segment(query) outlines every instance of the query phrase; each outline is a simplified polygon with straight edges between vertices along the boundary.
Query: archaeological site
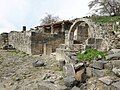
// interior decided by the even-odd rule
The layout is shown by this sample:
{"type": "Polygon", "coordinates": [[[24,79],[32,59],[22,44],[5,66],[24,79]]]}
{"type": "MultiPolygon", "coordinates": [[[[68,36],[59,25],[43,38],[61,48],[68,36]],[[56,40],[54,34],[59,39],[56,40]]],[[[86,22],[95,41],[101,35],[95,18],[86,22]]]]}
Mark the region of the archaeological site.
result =
{"type": "Polygon", "coordinates": [[[83,15],[86,10],[84,6],[84,2],[88,2],[89,0],[80,1],[81,11],[77,10],[77,0],[72,1],[70,0],[66,3],[61,0],[58,3],[58,0],[37,0],[33,2],[33,0],[26,0],[26,2],[21,2],[24,0],[14,0],[9,3],[5,1],[5,5],[0,4],[1,7],[11,5],[9,13],[7,11],[0,8],[0,10],[6,11],[4,15],[3,13],[5,12],[1,12],[0,19],[1,20],[0,25],[0,30],[2,31],[0,34],[0,90],[120,90],[120,0],[91,0],[87,6],[89,7],[89,10],[93,9],[93,11],[90,11],[90,15],[88,14],[83,15]],[[44,18],[37,24],[34,19],[40,19],[34,14],[40,15],[40,18],[44,15],[43,12],[45,13],[47,9],[49,11],[55,10],[56,14],[64,16],[63,17],[67,16],[73,17],[68,19],[63,19],[58,17],[54,17],[48,14],[47,17],[44,18]],[[27,1],[32,2],[32,4],[28,4],[27,1]],[[45,5],[42,3],[39,2],[46,2],[45,5]],[[10,18],[8,20],[6,14],[10,18]],[[15,28],[12,31],[11,27],[15,28]],[[15,1],[19,3],[19,5],[17,3],[16,5],[15,1]],[[20,14],[22,10],[24,13],[20,14]],[[55,9],[51,9],[52,6],[55,9]],[[63,11],[66,9],[67,7],[67,11],[63,11]],[[78,17],[80,13],[81,17],[78,17]],[[21,7],[18,6],[22,5],[21,7]],[[31,24],[35,23],[34,25],[31,24]],[[22,29],[18,28],[21,27],[22,29]]]}
{"type": "Polygon", "coordinates": [[[5,69],[6,73],[1,74],[1,87],[5,90],[62,90],[120,90],[120,63],[120,25],[118,21],[111,23],[97,24],[95,21],[88,17],[83,18],[78,18],[71,20],[67,20],[59,21],[55,23],[42,25],[34,27],[29,30],[26,30],[26,26],[23,26],[23,29],[20,31],[12,31],[9,33],[3,33],[0,35],[1,51],[5,54],[1,54],[0,63],[4,65],[1,69],[5,69]],[[13,59],[13,61],[8,61],[10,62],[5,64],[2,60],[7,51],[9,59],[13,59]],[[7,78],[10,77],[9,79],[4,81],[3,75],[7,78]],[[14,71],[6,70],[7,67],[14,71]],[[92,58],[92,54],[96,54],[95,57],[92,58]],[[29,81],[31,78],[35,78],[31,82],[29,81]],[[19,61],[15,61],[15,57],[19,61]],[[31,73],[35,73],[35,75],[31,75],[31,73]],[[18,69],[17,72],[13,69],[18,69]],[[22,60],[23,57],[26,61],[22,60]],[[30,58],[30,61],[26,59],[30,58]],[[29,84],[33,82],[35,84],[29,84]],[[25,87],[21,87],[22,84],[25,87]],[[27,63],[28,67],[25,66],[27,63]],[[86,59],[85,57],[86,54],[86,59]],[[9,80],[10,79],[10,83],[9,80]]]}

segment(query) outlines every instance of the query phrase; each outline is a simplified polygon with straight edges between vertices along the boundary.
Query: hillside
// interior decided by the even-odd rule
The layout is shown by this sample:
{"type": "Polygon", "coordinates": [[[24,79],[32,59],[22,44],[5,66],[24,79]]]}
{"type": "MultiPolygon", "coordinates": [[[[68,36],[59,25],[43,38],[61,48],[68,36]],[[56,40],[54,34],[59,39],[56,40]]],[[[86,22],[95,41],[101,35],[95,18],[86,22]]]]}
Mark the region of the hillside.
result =
{"type": "Polygon", "coordinates": [[[119,21],[120,21],[120,16],[94,16],[90,17],[92,20],[98,24],[102,24],[111,23],[115,23],[119,21]]]}

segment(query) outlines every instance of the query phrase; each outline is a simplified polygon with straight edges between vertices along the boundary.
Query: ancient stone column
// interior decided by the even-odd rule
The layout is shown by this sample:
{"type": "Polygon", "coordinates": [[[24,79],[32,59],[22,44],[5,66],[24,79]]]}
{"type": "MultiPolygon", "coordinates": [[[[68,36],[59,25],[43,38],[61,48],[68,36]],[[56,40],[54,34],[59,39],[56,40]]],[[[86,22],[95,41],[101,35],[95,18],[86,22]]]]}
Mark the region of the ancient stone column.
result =
{"type": "Polygon", "coordinates": [[[62,24],[62,30],[60,31],[65,32],[64,25],[64,21],[62,24]]]}
{"type": "Polygon", "coordinates": [[[47,52],[46,48],[47,50],[47,46],[45,42],[44,46],[44,50],[43,48],[44,52],[44,56],[45,55],[47,54],[46,50],[47,52]]]}
{"type": "Polygon", "coordinates": [[[44,44],[44,55],[50,55],[52,52],[52,46],[45,43],[44,44]]]}
{"type": "Polygon", "coordinates": [[[66,30],[65,33],[65,43],[67,46],[69,41],[68,38],[68,30],[66,30]]]}
{"type": "Polygon", "coordinates": [[[55,34],[54,33],[53,23],[51,26],[51,34],[55,34]]]}

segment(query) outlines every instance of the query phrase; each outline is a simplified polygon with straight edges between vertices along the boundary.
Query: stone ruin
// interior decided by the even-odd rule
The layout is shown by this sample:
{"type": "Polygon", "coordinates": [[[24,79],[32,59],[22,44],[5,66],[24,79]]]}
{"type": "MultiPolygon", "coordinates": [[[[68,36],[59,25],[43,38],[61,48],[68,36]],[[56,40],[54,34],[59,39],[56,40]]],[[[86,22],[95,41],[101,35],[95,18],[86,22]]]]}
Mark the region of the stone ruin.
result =
{"type": "Polygon", "coordinates": [[[81,19],[77,19],[71,26],[68,32],[65,33],[65,44],[61,44],[56,50],[56,59],[59,61],[60,65],[63,69],[64,74],[65,78],[64,79],[65,84],[69,89],[67,90],[120,90],[120,69],[119,65],[120,67],[119,61],[120,63],[120,36],[119,38],[120,32],[119,33],[120,27],[120,25],[117,26],[117,31],[115,31],[115,25],[109,25],[109,24],[105,26],[99,26],[94,23],[91,20],[83,18],[81,19]],[[100,58],[98,60],[96,59],[91,62],[77,62],[78,60],[76,56],[77,53],[79,52],[84,53],[85,50],[89,48],[93,48],[102,51],[109,51],[108,56],[107,54],[106,59],[100,58]]]}
{"type": "Polygon", "coordinates": [[[12,31],[9,33],[9,44],[13,46],[15,48],[19,50],[28,53],[26,54],[35,55],[39,55],[43,54],[45,55],[49,55],[54,52],[56,51],[56,49],[59,45],[64,43],[65,39],[65,33],[64,35],[65,30],[68,30],[72,23],[71,21],[65,20],[67,21],[62,21],[52,24],[44,25],[40,26],[36,26],[35,28],[28,31],[27,32],[24,28],[22,32],[12,31]]]}
{"type": "MultiPolygon", "coordinates": [[[[80,52],[81,52],[89,48],[94,48],[98,50],[105,51],[109,50],[109,46],[108,43],[105,38],[104,39],[102,34],[101,36],[101,32],[103,32],[103,30],[101,30],[99,26],[98,26],[93,22],[89,19],[83,18],[75,20],[73,24],[71,26],[68,32],[65,32],[65,44],[61,44],[59,47],[59,48],[56,49],[56,58],[59,62],[59,60],[63,60],[63,59],[67,60],[69,59],[69,55],[73,53],[80,52]]],[[[65,61],[68,62],[70,61],[65,61]]]]}
{"type": "MultiPolygon", "coordinates": [[[[60,65],[63,69],[64,74],[65,78],[64,79],[65,84],[69,89],[67,90],[119,90],[120,80],[118,77],[120,77],[120,71],[119,67],[120,61],[120,34],[119,29],[120,31],[120,25],[109,24],[103,25],[97,25],[89,19],[85,18],[78,18],[80,19],[61,21],[56,23],[45,25],[40,26],[36,26],[35,28],[28,31],[26,31],[26,27],[23,27],[23,31],[19,32],[15,31],[11,31],[5,38],[3,34],[0,36],[3,43],[3,44],[7,44],[11,45],[16,49],[27,53],[31,55],[42,55],[40,54],[46,55],[50,55],[50,54],[55,52],[56,54],[56,58],[60,63],[60,65]],[[118,58],[112,61],[100,60],[101,61],[94,60],[93,63],[86,62],[77,62],[76,53],[85,51],[85,50],[89,48],[94,48],[101,51],[107,51],[112,49],[113,50],[109,53],[114,53],[115,57],[117,56],[118,58]],[[109,75],[109,70],[113,72],[111,73],[116,75],[109,75]],[[115,31],[116,27],[118,31],[115,31]]],[[[107,55],[107,59],[113,59],[113,54],[107,55]]],[[[49,86],[46,88],[50,88],[49,86]]],[[[67,89],[62,89],[65,90],[67,89]]]]}
{"type": "Polygon", "coordinates": [[[27,54],[34,55],[39,55],[43,54],[45,55],[49,55],[52,53],[56,52],[57,56],[56,59],[62,59],[62,56],[64,59],[64,56],[67,57],[64,53],[76,52],[81,51],[81,52],[88,48],[93,48],[104,51],[108,51],[109,49],[116,48],[120,48],[119,39],[119,33],[115,35],[113,34],[118,32],[113,32],[113,29],[114,31],[117,27],[119,30],[119,26],[115,26],[114,24],[102,25],[96,25],[91,19],[83,18],[79,18],[72,20],[68,20],[58,21],[60,22],[45,25],[37,26],[34,28],[27,31],[25,26],[23,27],[23,31],[20,32],[16,31],[12,31],[6,35],[8,36],[3,38],[1,33],[2,40],[1,40],[4,45],[7,44],[12,45],[14,48],[27,53],[27,54]]]}

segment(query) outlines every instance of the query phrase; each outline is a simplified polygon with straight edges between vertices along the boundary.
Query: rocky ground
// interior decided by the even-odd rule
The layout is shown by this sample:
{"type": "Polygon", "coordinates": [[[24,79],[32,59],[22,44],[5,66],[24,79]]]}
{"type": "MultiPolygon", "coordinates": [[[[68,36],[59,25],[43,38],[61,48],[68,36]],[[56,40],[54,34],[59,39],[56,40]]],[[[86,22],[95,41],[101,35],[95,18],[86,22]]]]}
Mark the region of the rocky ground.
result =
{"type": "MultiPolygon", "coordinates": [[[[120,54],[119,49],[114,49],[110,51],[115,53],[112,54],[112,53],[106,56],[107,59],[94,60],[91,62],[87,62],[67,63],[62,67],[55,58],[55,54],[53,54],[49,56],[31,56],[19,51],[15,50],[1,50],[0,48],[0,90],[120,90],[120,54]]],[[[71,60],[74,60],[73,57],[72,59],[73,56],[71,56],[71,60]]],[[[63,62],[60,63],[63,64],[63,62]]]]}
{"type": "Polygon", "coordinates": [[[55,61],[55,57],[39,56],[30,56],[22,52],[16,51],[15,50],[11,51],[0,50],[0,90],[38,90],[38,87],[39,88],[39,90],[43,90],[41,89],[39,87],[40,82],[41,83],[43,83],[43,81],[53,83],[57,85],[58,84],[63,84],[63,79],[62,74],[63,74],[61,69],[59,67],[56,60],[55,61]],[[41,61],[45,64],[41,67],[37,67],[33,66],[33,63],[37,60],[41,62],[41,61]]]}

